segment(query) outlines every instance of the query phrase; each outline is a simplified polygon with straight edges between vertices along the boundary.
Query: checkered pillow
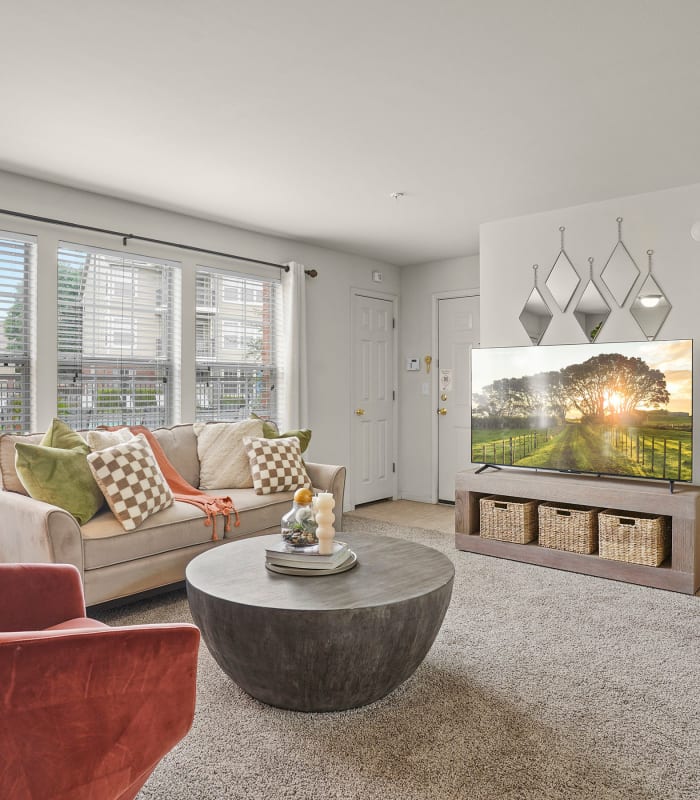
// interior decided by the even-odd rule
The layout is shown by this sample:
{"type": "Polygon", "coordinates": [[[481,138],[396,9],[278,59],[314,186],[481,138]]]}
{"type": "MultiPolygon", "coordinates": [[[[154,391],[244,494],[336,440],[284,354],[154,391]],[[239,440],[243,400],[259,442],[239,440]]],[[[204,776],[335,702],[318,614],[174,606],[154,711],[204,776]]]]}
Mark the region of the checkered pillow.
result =
{"type": "Polygon", "coordinates": [[[139,434],[130,440],[87,455],[89,466],[113,513],[127,532],[133,530],[141,524],[151,515],[171,505],[174,499],[171,491],[161,472],[148,442],[143,434],[139,434]]]}
{"type": "Polygon", "coordinates": [[[247,449],[255,491],[260,495],[283,491],[289,491],[304,487],[311,488],[311,483],[302,459],[299,440],[295,437],[271,439],[246,437],[243,441],[247,449]]]}

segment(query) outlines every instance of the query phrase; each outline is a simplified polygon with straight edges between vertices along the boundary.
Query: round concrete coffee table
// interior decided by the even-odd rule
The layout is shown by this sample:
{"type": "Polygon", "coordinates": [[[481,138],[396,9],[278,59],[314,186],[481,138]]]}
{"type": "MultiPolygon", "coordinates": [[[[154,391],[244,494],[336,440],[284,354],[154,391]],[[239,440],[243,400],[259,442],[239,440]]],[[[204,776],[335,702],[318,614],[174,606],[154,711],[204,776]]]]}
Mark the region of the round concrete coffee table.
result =
{"type": "Polygon", "coordinates": [[[451,598],[454,570],[451,560],[433,548],[377,534],[339,533],[336,538],[347,542],[358,557],[358,565],[344,573],[320,577],[281,575],[265,569],[265,547],[280,540],[278,535],[256,537],[219,546],[196,557],[186,568],[187,593],[192,614],[212,655],[223,670],[245,691],[266,704],[302,711],[333,711],[364,705],[383,697],[409,677],[425,657],[439,630],[451,598]]]}

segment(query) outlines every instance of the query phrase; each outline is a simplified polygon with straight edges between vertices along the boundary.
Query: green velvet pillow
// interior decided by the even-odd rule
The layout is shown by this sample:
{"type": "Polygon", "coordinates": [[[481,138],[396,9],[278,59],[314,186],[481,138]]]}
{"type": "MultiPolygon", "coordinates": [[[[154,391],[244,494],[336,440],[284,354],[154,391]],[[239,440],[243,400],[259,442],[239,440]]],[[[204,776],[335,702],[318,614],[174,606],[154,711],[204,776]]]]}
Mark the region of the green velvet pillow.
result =
{"type": "Polygon", "coordinates": [[[66,423],[54,418],[50,427],[44,435],[40,443],[42,446],[67,450],[81,448],[85,454],[91,452],[91,449],[83,437],[78,433],[69,427],[66,423]]]}
{"type": "Polygon", "coordinates": [[[298,430],[294,430],[282,433],[277,433],[270,436],[266,436],[266,438],[284,438],[295,437],[299,440],[301,452],[304,453],[308,447],[313,432],[309,429],[300,429],[298,430]]]}
{"type": "Polygon", "coordinates": [[[42,440],[42,444],[36,445],[18,442],[15,446],[15,467],[20,480],[31,497],[60,507],[72,514],[81,525],[93,517],[104,503],[104,497],[90,470],[86,456],[90,449],[86,442],[66,425],[55,419],[53,424],[42,440]],[[45,441],[54,442],[53,446],[45,445],[45,441]],[[71,447],[71,441],[76,445],[71,447]]]}
{"type": "Polygon", "coordinates": [[[305,452],[311,440],[312,432],[310,429],[302,429],[289,431],[284,433],[280,433],[276,423],[266,420],[251,412],[251,418],[262,420],[263,424],[263,438],[273,439],[280,438],[296,437],[299,440],[301,452],[305,452]]]}

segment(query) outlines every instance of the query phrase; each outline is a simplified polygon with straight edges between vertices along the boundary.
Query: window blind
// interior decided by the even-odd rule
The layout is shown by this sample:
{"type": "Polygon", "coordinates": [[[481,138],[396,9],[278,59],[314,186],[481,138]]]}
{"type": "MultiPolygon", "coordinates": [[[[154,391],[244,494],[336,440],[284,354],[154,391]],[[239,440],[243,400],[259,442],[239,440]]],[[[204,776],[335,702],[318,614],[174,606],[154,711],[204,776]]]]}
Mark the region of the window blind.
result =
{"type": "Polygon", "coordinates": [[[180,276],[178,263],[62,242],[58,254],[58,416],[75,428],[91,428],[99,425],[140,424],[153,428],[171,423],[173,417],[174,387],[177,378],[179,315],[176,299],[180,276]]]}
{"type": "Polygon", "coordinates": [[[270,279],[221,271],[199,266],[196,272],[196,419],[200,421],[244,419],[252,413],[274,420],[278,418],[279,377],[281,373],[279,361],[281,326],[281,288],[279,279],[270,279]]]}
{"type": "Polygon", "coordinates": [[[31,429],[32,338],[34,285],[36,262],[36,237],[0,231],[0,430],[25,432],[31,429]]]}

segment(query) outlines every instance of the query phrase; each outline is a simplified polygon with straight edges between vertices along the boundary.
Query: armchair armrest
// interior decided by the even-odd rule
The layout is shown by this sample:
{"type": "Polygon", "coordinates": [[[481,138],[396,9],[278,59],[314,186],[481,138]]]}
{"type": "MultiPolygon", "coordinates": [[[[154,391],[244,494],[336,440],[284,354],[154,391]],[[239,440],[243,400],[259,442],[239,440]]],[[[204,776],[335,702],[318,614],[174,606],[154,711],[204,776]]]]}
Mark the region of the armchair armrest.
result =
{"type": "Polygon", "coordinates": [[[79,571],[75,566],[66,564],[0,564],[0,631],[36,631],[70,619],[86,616],[82,583],[79,571]]]}
{"type": "Polygon", "coordinates": [[[0,797],[118,797],[134,797],[157,763],[189,730],[194,714],[199,631],[192,624],[100,628],[92,631],[39,632],[30,637],[22,634],[19,642],[8,641],[8,634],[0,635],[0,685],[3,689],[3,713],[0,722],[0,751],[3,755],[0,771],[0,797]]]}
{"type": "Polygon", "coordinates": [[[314,488],[327,492],[331,492],[334,496],[335,502],[334,510],[335,518],[334,526],[336,530],[342,530],[342,521],[346,470],[344,466],[320,464],[305,462],[306,469],[314,488]]]}

